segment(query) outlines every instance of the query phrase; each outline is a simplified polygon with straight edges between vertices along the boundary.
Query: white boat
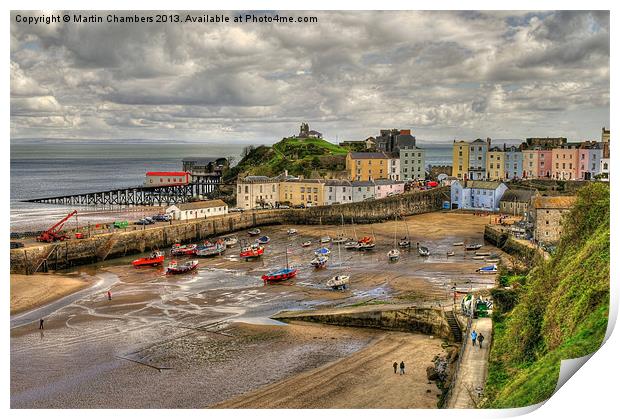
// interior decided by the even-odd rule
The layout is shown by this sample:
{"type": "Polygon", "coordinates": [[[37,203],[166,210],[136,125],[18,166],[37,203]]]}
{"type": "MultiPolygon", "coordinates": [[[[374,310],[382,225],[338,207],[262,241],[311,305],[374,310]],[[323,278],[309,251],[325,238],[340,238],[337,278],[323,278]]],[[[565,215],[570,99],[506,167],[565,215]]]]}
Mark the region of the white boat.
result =
{"type": "Polygon", "coordinates": [[[475,252],[475,255],[478,256],[489,256],[492,254],[489,252],[475,252]]]}
{"type": "Polygon", "coordinates": [[[324,236],[320,238],[320,242],[323,243],[329,243],[331,241],[331,237],[327,236],[324,236]]]}
{"type": "Polygon", "coordinates": [[[357,241],[349,241],[345,243],[344,246],[345,249],[353,250],[357,249],[358,243],[357,241]]]}
{"type": "Polygon", "coordinates": [[[342,236],[340,236],[333,239],[332,238],[332,243],[337,244],[341,244],[346,243],[348,239],[342,236]]]}
{"type": "Polygon", "coordinates": [[[238,238],[234,236],[229,236],[223,238],[224,245],[227,247],[232,247],[238,243],[238,238]]]}
{"type": "Polygon", "coordinates": [[[356,250],[363,251],[370,250],[375,249],[373,248],[377,245],[373,242],[358,242],[356,246],[356,250]]]}
{"type": "Polygon", "coordinates": [[[500,261],[500,259],[498,258],[489,258],[485,259],[485,262],[492,263],[499,263],[500,261]]]}
{"type": "Polygon", "coordinates": [[[397,261],[400,257],[400,251],[397,249],[393,249],[389,251],[387,255],[389,260],[392,261],[397,261]]]}
{"type": "Polygon", "coordinates": [[[211,244],[200,246],[196,249],[196,256],[203,257],[207,257],[220,255],[226,250],[226,246],[222,243],[214,243],[216,244],[211,244]]]}
{"type": "Polygon", "coordinates": [[[301,246],[303,247],[307,247],[311,246],[312,242],[308,240],[308,241],[303,242],[301,246]]]}
{"type": "Polygon", "coordinates": [[[326,284],[333,289],[346,289],[346,287],[349,283],[350,277],[347,275],[336,275],[328,280],[326,284]]]}
{"type": "Polygon", "coordinates": [[[447,253],[447,257],[450,257],[455,255],[455,252],[451,251],[448,251],[447,253]]]}
{"type": "Polygon", "coordinates": [[[418,252],[420,256],[429,256],[430,254],[430,252],[428,248],[424,246],[419,246],[418,248],[418,252]]]}
{"type": "Polygon", "coordinates": [[[322,268],[326,266],[329,259],[327,256],[319,255],[318,254],[310,263],[311,265],[316,268],[322,268]]]}
{"type": "Polygon", "coordinates": [[[480,244],[469,244],[465,245],[465,251],[477,250],[481,248],[483,246],[480,244]]]}
{"type": "Polygon", "coordinates": [[[399,241],[398,246],[402,248],[407,248],[411,247],[411,243],[406,236],[399,241]]]}
{"type": "Polygon", "coordinates": [[[457,242],[453,243],[453,246],[462,246],[465,244],[462,242],[457,242]]]}
{"type": "Polygon", "coordinates": [[[289,230],[288,228],[287,234],[290,235],[294,235],[298,233],[297,229],[291,228],[289,230]]]}
{"type": "Polygon", "coordinates": [[[486,257],[482,256],[479,256],[479,255],[477,256],[473,256],[472,259],[475,260],[482,260],[486,257]]]}

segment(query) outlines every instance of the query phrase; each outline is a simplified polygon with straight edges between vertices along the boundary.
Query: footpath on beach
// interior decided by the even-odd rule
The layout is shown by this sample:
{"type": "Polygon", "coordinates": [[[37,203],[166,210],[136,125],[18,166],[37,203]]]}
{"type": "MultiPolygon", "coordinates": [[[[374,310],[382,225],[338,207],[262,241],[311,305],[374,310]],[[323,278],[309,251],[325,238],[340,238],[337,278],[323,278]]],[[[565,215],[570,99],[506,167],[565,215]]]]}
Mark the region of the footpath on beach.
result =
{"type": "Polygon", "coordinates": [[[485,338],[480,348],[478,341],[474,347],[471,341],[471,335],[464,336],[467,345],[465,349],[456,381],[454,385],[453,394],[448,403],[448,408],[476,408],[479,396],[483,392],[487,376],[489,354],[492,338],[492,318],[479,318],[473,320],[471,330],[475,330],[478,334],[482,333],[485,338]]]}

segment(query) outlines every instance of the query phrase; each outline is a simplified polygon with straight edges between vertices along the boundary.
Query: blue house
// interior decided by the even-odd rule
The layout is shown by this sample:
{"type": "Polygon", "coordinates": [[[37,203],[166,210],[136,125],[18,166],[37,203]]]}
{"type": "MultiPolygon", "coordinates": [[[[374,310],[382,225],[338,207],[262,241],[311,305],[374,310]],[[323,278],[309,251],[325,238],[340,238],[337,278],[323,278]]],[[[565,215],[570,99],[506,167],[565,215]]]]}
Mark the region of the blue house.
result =
{"type": "Polygon", "coordinates": [[[519,148],[514,146],[509,146],[511,147],[506,147],[504,151],[505,155],[505,175],[506,179],[519,179],[523,177],[523,154],[519,148]]]}
{"type": "Polygon", "coordinates": [[[504,193],[508,188],[504,183],[496,181],[467,181],[464,183],[461,181],[457,181],[451,184],[451,209],[457,209],[491,211],[499,211],[500,201],[504,193]]]}
{"type": "Polygon", "coordinates": [[[490,147],[490,138],[485,141],[481,139],[478,139],[470,143],[469,157],[468,178],[474,180],[481,180],[486,178],[486,164],[487,152],[490,147]]]}

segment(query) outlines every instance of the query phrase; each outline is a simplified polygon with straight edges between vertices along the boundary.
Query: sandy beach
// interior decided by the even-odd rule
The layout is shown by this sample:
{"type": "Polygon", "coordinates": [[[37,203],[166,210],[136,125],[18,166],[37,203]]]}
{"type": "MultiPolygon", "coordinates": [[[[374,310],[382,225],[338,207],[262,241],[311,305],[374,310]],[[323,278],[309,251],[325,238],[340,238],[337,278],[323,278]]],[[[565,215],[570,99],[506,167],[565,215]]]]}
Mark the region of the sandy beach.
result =
{"type": "Polygon", "coordinates": [[[92,283],[84,277],[76,275],[67,275],[38,273],[34,275],[28,275],[10,274],[10,311],[11,315],[19,313],[47,304],[60,298],[71,294],[87,287],[92,283]]]}

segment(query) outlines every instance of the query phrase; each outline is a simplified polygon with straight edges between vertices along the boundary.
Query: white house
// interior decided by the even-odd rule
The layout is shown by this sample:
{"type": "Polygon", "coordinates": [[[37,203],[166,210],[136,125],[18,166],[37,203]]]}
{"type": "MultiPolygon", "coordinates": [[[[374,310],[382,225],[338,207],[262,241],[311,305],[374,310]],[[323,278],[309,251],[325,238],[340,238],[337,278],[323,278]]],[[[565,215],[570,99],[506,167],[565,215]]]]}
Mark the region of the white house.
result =
{"type": "Polygon", "coordinates": [[[601,180],[604,181],[609,181],[609,175],[610,171],[609,169],[610,159],[608,158],[604,158],[600,160],[600,172],[601,180]]]}
{"type": "Polygon", "coordinates": [[[465,185],[460,181],[454,181],[451,186],[451,205],[452,209],[480,210],[487,211],[499,211],[500,201],[504,193],[508,188],[504,183],[493,181],[467,181],[465,185]]]}
{"type": "Polygon", "coordinates": [[[353,202],[361,202],[366,200],[375,199],[375,181],[351,181],[352,189],[352,198],[353,202]]]}
{"type": "Polygon", "coordinates": [[[218,200],[201,201],[172,205],[166,209],[166,214],[171,214],[174,220],[188,220],[204,218],[215,216],[223,215],[228,213],[228,206],[224,201],[217,199],[218,200]]]}
{"type": "Polygon", "coordinates": [[[325,182],[324,191],[324,201],[325,205],[339,204],[348,203],[352,202],[352,186],[350,181],[346,180],[329,179],[325,182]]]}

